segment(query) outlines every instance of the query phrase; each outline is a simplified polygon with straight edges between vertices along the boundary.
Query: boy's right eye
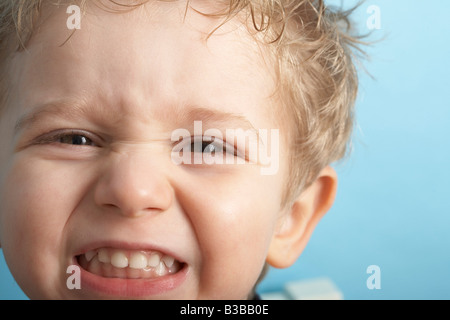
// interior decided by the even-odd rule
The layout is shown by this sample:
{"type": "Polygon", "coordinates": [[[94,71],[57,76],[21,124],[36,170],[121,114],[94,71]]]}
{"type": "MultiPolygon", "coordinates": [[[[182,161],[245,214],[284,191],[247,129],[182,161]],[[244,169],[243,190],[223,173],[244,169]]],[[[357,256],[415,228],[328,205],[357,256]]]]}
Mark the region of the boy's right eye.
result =
{"type": "Polygon", "coordinates": [[[69,144],[73,145],[84,146],[88,145],[89,146],[93,146],[94,144],[92,140],[85,136],[81,135],[73,134],[69,134],[71,135],[65,135],[61,136],[58,138],[58,142],[64,144],[69,144]]]}
{"type": "Polygon", "coordinates": [[[74,146],[77,147],[82,147],[86,146],[95,147],[99,147],[99,145],[93,141],[94,139],[91,134],[87,133],[88,132],[73,130],[67,131],[59,131],[51,133],[46,134],[36,139],[36,144],[51,144],[55,143],[74,146]]]}

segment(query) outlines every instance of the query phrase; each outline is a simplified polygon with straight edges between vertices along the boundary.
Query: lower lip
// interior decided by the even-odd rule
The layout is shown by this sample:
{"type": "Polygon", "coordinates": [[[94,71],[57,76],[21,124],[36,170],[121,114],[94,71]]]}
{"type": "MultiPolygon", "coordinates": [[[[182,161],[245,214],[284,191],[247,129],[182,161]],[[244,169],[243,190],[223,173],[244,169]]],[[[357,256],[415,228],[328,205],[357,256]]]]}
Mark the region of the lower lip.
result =
{"type": "Polygon", "coordinates": [[[176,273],[152,279],[133,279],[107,278],[91,273],[80,267],[81,289],[89,291],[96,292],[102,295],[110,296],[115,298],[119,297],[138,298],[148,297],[160,295],[180,287],[187,277],[187,265],[184,265],[182,269],[176,273]]]}

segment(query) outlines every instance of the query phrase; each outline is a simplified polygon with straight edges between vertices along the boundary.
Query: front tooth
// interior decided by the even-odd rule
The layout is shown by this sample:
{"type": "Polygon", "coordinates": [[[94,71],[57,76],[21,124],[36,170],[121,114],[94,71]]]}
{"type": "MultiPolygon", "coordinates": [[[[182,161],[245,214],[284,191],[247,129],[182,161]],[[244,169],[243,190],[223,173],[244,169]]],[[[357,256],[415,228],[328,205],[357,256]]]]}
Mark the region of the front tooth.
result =
{"type": "Polygon", "coordinates": [[[148,266],[154,268],[152,267],[157,267],[160,263],[160,258],[159,254],[155,253],[152,253],[148,259],[148,266]]]}
{"type": "Polygon", "coordinates": [[[119,268],[124,268],[128,267],[128,259],[124,252],[118,251],[116,253],[115,251],[111,257],[111,263],[114,267],[119,268]]]}
{"type": "Polygon", "coordinates": [[[98,254],[98,258],[100,262],[105,263],[110,263],[110,258],[107,249],[99,249],[98,254]]]}
{"type": "Polygon", "coordinates": [[[146,266],[147,268],[147,258],[144,254],[140,253],[132,253],[130,257],[129,263],[129,267],[135,269],[144,269],[146,266]]]}
{"type": "Polygon", "coordinates": [[[172,257],[167,255],[165,256],[161,259],[168,268],[170,268],[174,263],[175,259],[172,257]]]}
{"type": "Polygon", "coordinates": [[[92,250],[90,251],[89,251],[85,253],[85,257],[88,262],[90,262],[97,253],[96,251],[92,250]]]}

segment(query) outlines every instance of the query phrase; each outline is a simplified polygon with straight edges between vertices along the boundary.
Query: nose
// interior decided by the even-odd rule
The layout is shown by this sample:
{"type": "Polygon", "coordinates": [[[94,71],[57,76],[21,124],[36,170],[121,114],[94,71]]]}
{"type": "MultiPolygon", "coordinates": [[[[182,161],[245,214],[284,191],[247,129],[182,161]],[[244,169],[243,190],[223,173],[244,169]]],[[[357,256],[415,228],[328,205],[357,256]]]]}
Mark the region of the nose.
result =
{"type": "Polygon", "coordinates": [[[131,154],[118,154],[114,158],[107,162],[95,187],[95,198],[96,204],[104,209],[115,211],[126,217],[138,217],[145,214],[152,213],[156,213],[165,211],[170,207],[173,200],[173,190],[166,176],[163,165],[159,164],[149,155],[141,155],[137,153],[131,154]]]}

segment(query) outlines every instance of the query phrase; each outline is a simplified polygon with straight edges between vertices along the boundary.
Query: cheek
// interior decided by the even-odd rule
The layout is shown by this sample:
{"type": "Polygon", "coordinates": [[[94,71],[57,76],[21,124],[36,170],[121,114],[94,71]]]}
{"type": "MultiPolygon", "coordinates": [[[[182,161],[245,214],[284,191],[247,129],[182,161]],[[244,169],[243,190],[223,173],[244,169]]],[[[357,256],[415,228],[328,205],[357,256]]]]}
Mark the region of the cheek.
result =
{"type": "Polygon", "coordinates": [[[204,296],[219,298],[245,298],[252,288],[257,280],[264,264],[276,222],[276,218],[280,208],[281,192],[277,190],[278,180],[274,177],[264,177],[257,175],[251,177],[245,175],[245,179],[232,179],[218,183],[211,183],[203,182],[198,184],[196,194],[191,194],[189,201],[189,208],[184,208],[189,214],[197,236],[202,255],[201,282],[204,296]],[[213,296],[219,292],[222,296],[213,296]]]}
{"type": "Polygon", "coordinates": [[[45,239],[51,235],[57,230],[56,226],[60,223],[64,221],[64,212],[61,207],[63,201],[62,194],[64,177],[51,174],[52,171],[36,162],[29,166],[19,160],[12,168],[5,181],[4,191],[2,194],[2,218],[3,231],[9,235],[10,240],[17,240],[13,242],[22,244],[25,239],[45,239]]]}
{"type": "Polygon", "coordinates": [[[71,185],[68,177],[54,169],[47,163],[33,160],[33,165],[23,159],[17,159],[7,175],[1,188],[0,211],[1,216],[0,229],[1,240],[5,258],[15,278],[27,294],[34,295],[35,288],[39,288],[43,293],[51,281],[58,281],[65,270],[61,270],[61,253],[63,249],[65,227],[72,211],[73,202],[70,202],[67,195],[73,194],[71,185]]]}

